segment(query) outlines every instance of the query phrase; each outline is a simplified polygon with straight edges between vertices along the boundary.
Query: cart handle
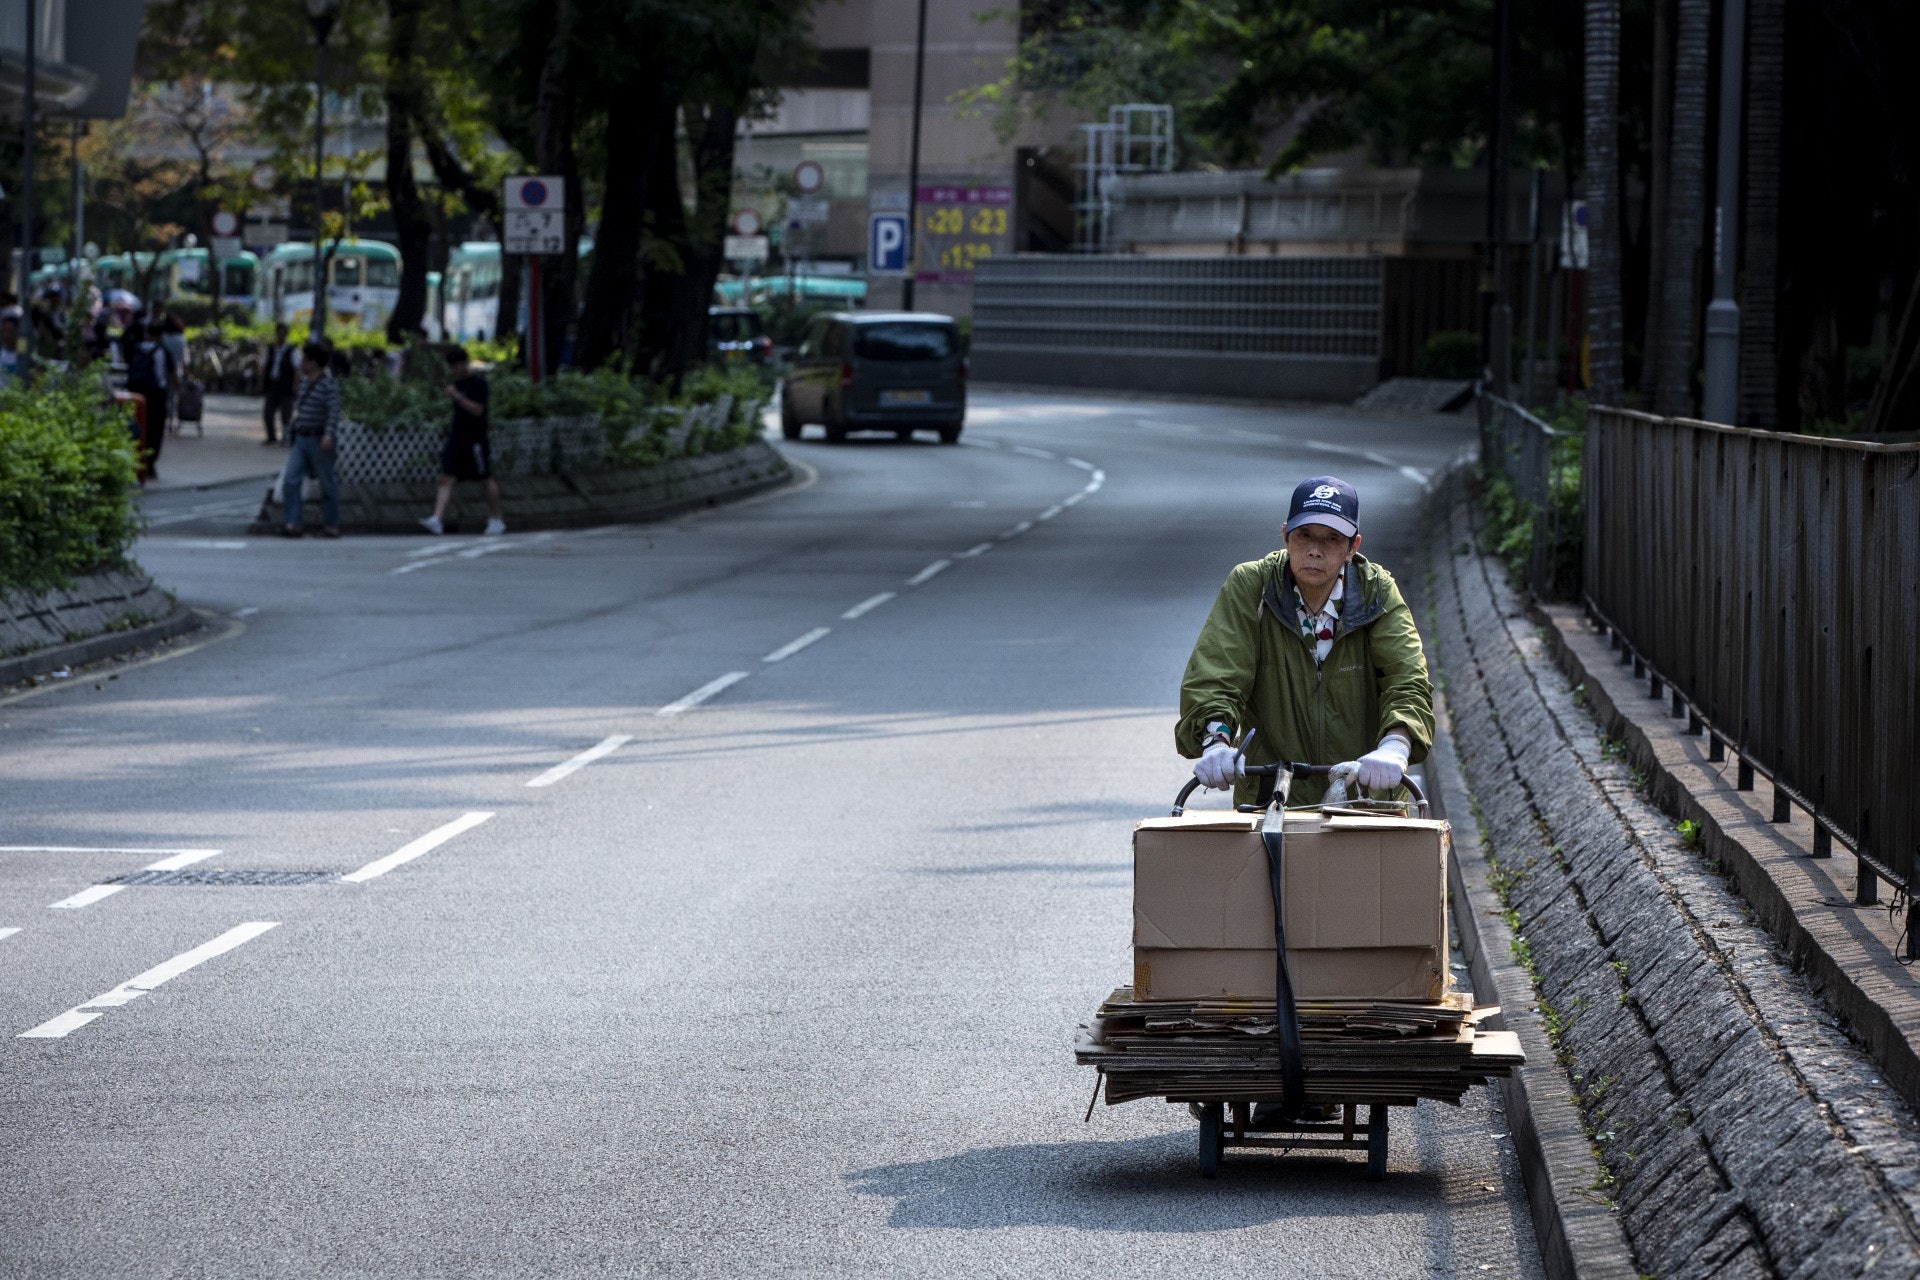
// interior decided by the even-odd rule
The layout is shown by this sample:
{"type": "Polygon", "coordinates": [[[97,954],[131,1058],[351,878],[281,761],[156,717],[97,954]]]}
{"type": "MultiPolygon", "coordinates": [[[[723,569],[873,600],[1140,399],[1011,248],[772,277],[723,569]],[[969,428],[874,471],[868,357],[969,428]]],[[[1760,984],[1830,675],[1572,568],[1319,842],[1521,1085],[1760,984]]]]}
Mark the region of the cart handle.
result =
{"type": "MultiPolygon", "coordinates": [[[[1259,766],[1245,766],[1242,776],[1255,777],[1276,776],[1283,768],[1291,774],[1304,777],[1324,776],[1329,774],[1334,766],[1295,762],[1287,764],[1275,764],[1259,766]]],[[[1200,784],[1198,777],[1190,778],[1180,791],[1172,808],[1171,816],[1178,817],[1183,815],[1187,801],[1200,784]]],[[[1420,785],[1412,776],[1403,774],[1402,783],[1411,793],[1414,802],[1423,812],[1427,806],[1427,800],[1420,785]]]]}

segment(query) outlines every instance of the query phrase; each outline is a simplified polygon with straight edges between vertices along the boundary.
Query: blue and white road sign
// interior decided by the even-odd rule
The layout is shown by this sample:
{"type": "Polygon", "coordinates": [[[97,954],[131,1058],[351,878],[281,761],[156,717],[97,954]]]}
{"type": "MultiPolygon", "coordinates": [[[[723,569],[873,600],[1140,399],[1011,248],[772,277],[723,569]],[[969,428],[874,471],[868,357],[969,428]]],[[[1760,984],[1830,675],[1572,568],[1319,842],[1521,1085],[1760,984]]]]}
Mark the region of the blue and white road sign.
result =
{"type": "Polygon", "coordinates": [[[869,223],[868,274],[873,275],[904,275],[907,271],[908,239],[908,216],[904,213],[871,213],[869,223]]]}

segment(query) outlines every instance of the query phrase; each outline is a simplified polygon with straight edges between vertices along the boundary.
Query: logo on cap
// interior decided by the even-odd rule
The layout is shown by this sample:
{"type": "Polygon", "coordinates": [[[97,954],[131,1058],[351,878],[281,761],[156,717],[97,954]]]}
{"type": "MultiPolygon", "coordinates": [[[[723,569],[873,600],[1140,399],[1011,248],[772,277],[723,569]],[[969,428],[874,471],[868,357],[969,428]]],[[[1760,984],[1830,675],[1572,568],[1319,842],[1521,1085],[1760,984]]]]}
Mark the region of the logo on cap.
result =
{"type": "Polygon", "coordinates": [[[1333,486],[1323,484],[1313,489],[1312,497],[1323,500],[1335,498],[1338,492],[1333,486]]]}

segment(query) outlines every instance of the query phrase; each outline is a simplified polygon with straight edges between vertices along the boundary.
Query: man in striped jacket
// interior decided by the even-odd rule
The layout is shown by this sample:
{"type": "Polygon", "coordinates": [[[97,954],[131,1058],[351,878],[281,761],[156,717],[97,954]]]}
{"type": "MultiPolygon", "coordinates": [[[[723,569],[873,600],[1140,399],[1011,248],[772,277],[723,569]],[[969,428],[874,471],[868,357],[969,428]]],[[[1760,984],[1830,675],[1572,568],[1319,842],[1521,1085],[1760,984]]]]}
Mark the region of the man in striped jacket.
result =
{"type": "Polygon", "coordinates": [[[301,379],[294,398],[291,428],[291,453],[281,479],[285,537],[303,537],[302,492],[305,479],[311,473],[322,482],[324,537],[339,538],[339,494],[334,462],[340,411],[340,390],[328,367],[329,352],[323,344],[309,341],[302,350],[301,379]]]}

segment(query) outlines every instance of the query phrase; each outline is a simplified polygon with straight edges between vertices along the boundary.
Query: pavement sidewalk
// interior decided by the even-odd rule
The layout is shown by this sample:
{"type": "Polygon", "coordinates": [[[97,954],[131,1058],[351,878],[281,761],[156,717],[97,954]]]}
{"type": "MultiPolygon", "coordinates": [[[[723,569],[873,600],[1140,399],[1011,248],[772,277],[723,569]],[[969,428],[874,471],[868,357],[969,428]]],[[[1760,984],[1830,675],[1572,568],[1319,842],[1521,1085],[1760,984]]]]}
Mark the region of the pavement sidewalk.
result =
{"type": "Polygon", "coordinates": [[[152,494],[201,489],[242,480],[258,480],[262,485],[277,477],[286,459],[283,445],[265,446],[261,397],[232,394],[208,394],[202,424],[184,424],[179,434],[169,435],[161,452],[156,477],[148,483],[144,492],[152,494]]]}

